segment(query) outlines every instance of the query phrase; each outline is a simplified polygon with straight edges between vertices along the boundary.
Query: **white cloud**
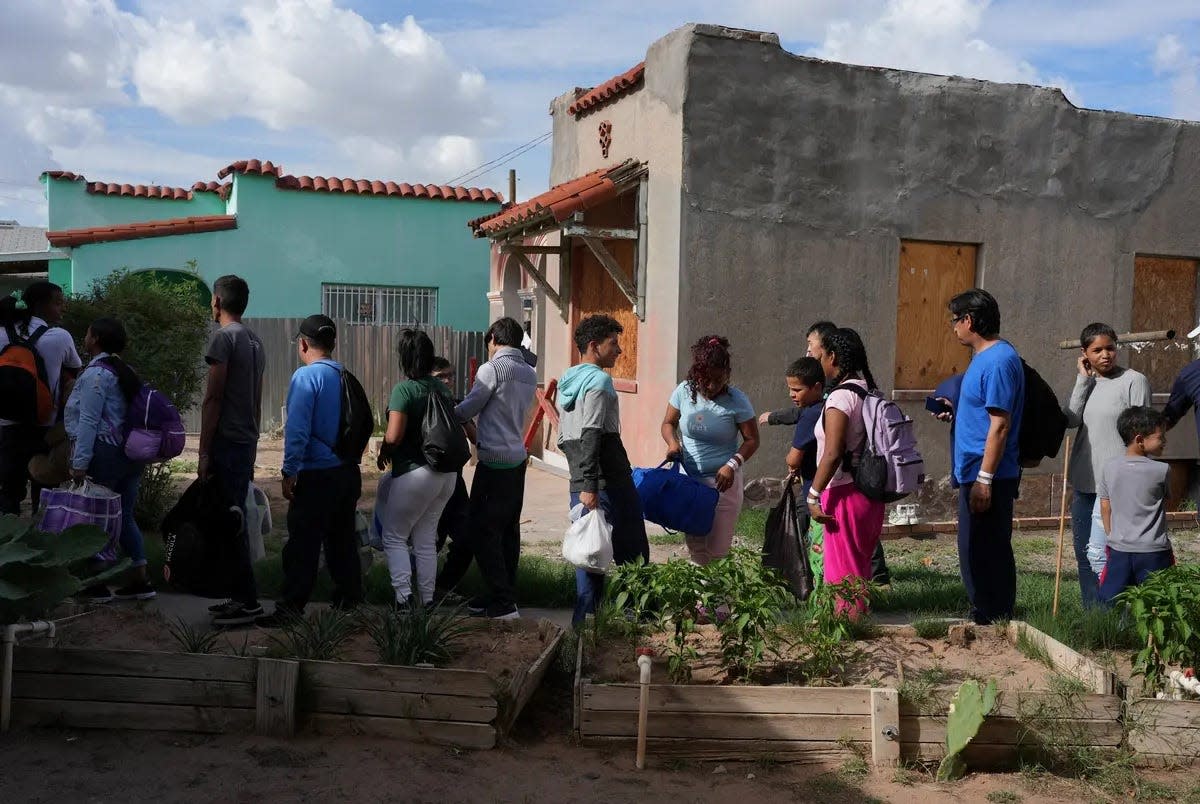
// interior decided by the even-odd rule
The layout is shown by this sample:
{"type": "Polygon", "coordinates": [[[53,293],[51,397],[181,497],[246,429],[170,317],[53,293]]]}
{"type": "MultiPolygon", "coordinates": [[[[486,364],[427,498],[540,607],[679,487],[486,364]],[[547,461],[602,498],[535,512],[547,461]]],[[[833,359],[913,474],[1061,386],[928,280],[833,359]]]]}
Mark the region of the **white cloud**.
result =
{"type": "Polygon", "coordinates": [[[490,101],[482,75],[455,65],[438,41],[423,30],[411,16],[396,24],[373,25],[355,12],[335,6],[332,0],[255,0],[247,4],[236,20],[222,14],[217,20],[165,19],[143,24],[144,44],[135,55],[131,76],[140,101],[183,123],[202,123],[245,117],[279,130],[300,126],[336,138],[369,137],[381,143],[409,141],[425,137],[478,135],[490,101]]]}
{"type": "Polygon", "coordinates": [[[1003,82],[1039,83],[1038,71],[1028,62],[987,42],[981,34],[983,16],[989,4],[988,0],[889,0],[878,16],[864,20],[839,20],[828,25],[823,42],[813,51],[813,55],[833,60],[950,75],[959,75],[1003,82]]]}
{"type": "Polygon", "coordinates": [[[1156,74],[1167,76],[1170,80],[1171,90],[1172,113],[1179,117],[1196,120],[1200,120],[1200,56],[1194,53],[1174,34],[1161,37],[1157,43],[1151,60],[1156,74]]]}

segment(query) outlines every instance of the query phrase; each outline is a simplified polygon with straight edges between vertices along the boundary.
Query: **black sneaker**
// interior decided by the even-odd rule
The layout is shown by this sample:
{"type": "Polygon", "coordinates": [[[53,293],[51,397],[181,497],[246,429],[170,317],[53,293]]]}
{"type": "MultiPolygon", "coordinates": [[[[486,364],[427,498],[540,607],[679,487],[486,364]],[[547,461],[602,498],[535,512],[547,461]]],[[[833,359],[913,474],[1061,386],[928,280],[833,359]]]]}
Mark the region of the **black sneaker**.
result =
{"type": "Polygon", "coordinates": [[[407,616],[412,614],[416,608],[420,605],[417,601],[414,596],[410,594],[402,600],[393,600],[392,607],[393,612],[399,616],[407,616]]]}
{"type": "Polygon", "coordinates": [[[211,624],[217,627],[227,627],[251,624],[265,612],[260,604],[250,608],[240,603],[235,606],[225,610],[215,615],[211,624]]]}
{"type": "Polygon", "coordinates": [[[487,618],[497,620],[507,620],[520,618],[520,614],[516,606],[512,604],[505,605],[497,604],[488,606],[485,610],[478,612],[471,612],[473,617],[487,618]]]}
{"type": "Polygon", "coordinates": [[[115,598],[119,600],[131,600],[144,601],[156,598],[156,590],[148,581],[137,581],[116,590],[115,594],[115,598]]]}
{"type": "Polygon", "coordinates": [[[235,609],[242,604],[232,600],[226,600],[224,602],[208,606],[208,611],[213,614],[218,614],[235,609]]]}
{"type": "Polygon", "coordinates": [[[467,611],[473,615],[482,613],[486,611],[490,605],[490,601],[485,598],[477,596],[470,599],[467,603],[467,611]]]}
{"type": "Polygon", "coordinates": [[[452,608],[457,607],[467,602],[464,597],[450,590],[438,589],[434,593],[433,602],[437,604],[446,606],[452,608]]]}
{"type": "Polygon", "coordinates": [[[106,604],[110,602],[114,599],[112,592],[106,585],[96,584],[85,588],[76,595],[76,599],[81,602],[93,604],[106,604]]]}

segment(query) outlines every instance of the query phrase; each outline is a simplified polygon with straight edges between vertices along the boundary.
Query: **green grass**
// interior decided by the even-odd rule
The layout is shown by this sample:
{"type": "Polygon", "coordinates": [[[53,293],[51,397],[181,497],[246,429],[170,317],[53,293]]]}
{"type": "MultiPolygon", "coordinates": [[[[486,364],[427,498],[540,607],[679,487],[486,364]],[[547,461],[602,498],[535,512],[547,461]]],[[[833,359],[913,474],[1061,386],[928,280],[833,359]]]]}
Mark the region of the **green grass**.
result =
{"type": "Polygon", "coordinates": [[[652,534],[648,536],[649,544],[653,546],[677,546],[685,544],[685,534],[676,532],[672,533],[652,534]]]}

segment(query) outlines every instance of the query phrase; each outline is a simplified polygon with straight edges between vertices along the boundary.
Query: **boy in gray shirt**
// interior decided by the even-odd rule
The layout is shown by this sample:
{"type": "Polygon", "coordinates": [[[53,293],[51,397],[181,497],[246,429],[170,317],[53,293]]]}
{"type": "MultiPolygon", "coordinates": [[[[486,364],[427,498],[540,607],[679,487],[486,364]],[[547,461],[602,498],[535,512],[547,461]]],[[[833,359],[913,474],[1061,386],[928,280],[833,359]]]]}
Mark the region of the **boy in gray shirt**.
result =
{"type": "Polygon", "coordinates": [[[1169,507],[1166,464],[1152,459],[1162,454],[1166,444],[1164,416],[1146,405],[1126,409],[1118,418],[1117,427],[1126,448],[1125,455],[1109,459],[1096,482],[1104,528],[1107,534],[1107,561],[1099,580],[1099,594],[1101,601],[1107,604],[1127,587],[1140,584],[1153,572],[1171,567],[1175,563],[1166,525],[1166,513],[1169,507]]]}

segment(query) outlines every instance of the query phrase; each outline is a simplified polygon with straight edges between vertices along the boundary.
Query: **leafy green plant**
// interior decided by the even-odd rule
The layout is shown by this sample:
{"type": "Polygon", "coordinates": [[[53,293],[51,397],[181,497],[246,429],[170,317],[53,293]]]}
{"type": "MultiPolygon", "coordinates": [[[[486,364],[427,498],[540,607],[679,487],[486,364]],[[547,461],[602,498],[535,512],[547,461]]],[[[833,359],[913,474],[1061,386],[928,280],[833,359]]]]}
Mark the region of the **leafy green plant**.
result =
{"type": "Polygon", "coordinates": [[[729,673],[743,679],[761,662],[768,651],[777,652],[779,645],[777,623],[780,611],[789,596],[781,579],[774,574],[763,571],[760,552],[749,548],[735,548],[725,557],[704,566],[701,575],[706,587],[705,604],[716,616],[722,656],[729,673]],[[723,607],[730,613],[723,617],[718,614],[723,607]]]}
{"type": "Polygon", "coordinates": [[[975,736],[987,716],[995,706],[998,690],[994,678],[982,687],[974,679],[964,681],[950,703],[946,726],[947,738],[947,751],[938,768],[937,781],[951,781],[962,776],[966,768],[960,754],[975,736]]]}
{"type": "Polygon", "coordinates": [[[342,658],[345,646],[358,630],[358,624],[351,613],[340,609],[329,608],[315,612],[306,617],[298,616],[291,617],[283,627],[280,634],[271,634],[270,638],[281,655],[285,657],[306,660],[338,660],[342,658]]]}
{"type": "Polygon", "coordinates": [[[1200,565],[1181,565],[1154,573],[1142,584],[1128,588],[1116,597],[1115,602],[1127,606],[1141,645],[1133,660],[1133,674],[1142,677],[1144,693],[1152,695],[1161,690],[1168,665],[1195,666],[1200,660],[1200,633],[1194,624],[1200,624],[1200,565]]]}
{"type": "Polygon", "coordinates": [[[604,614],[609,626],[616,627],[616,618],[623,618],[625,622],[622,629],[635,650],[644,631],[644,624],[659,605],[655,595],[661,585],[657,579],[661,565],[639,561],[617,566],[607,584],[605,598],[612,604],[604,614]]]}
{"type": "Polygon", "coordinates": [[[177,617],[174,621],[167,624],[167,631],[185,653],[204,654],[212,653],[220,636],[220,632],[202,627],[198,627],[188,622],[181,617],[177,617]]]}
{"type": "Polygon", "coordinates": [[[88,563],[92,555],[104,547],[108,539],[104,531],[94,526],[78,525],[55,534],[41,531],[28,521],[11,515],[0,517],[0,624],[7,624],[45,616],[61,602],[89,584],[106,582],[125,570],[130,562],[125,560],[99,574],[88,574],[88,563]]]}
{"type": "MultiPolygon", "coordinates": [[[[187,412],[197,403],[202,386],[202,351],[209,332],[210,312],[195,281],[175,281],[155,272],[134,272],[118,270],[95,282],[83,293],[71,295],[66,305],[62,326],[70,332],[80,346],[90,324],[99,317],[113,317],[122,322],[128,334],[128,345],[122,355],[142,378],[166,394],[181,412],[187,412]]],[[[187,265],[194,276],[197,266],[194,261],[187,265]]]]}
{"type": "Polygon", "coordinates": [[[145,468],[142,475],[135,510],[135,517],[139,525],[146,529],[158,530],[161,522],[177,499],[173,471],[169,463],[151,464],[145,468]]]}
{"type": "Polygon", "coordinates": [[[411,612],[399,613],[389,608],[377,614],[365,614],[362,621],[377,650],[380,664],[411,665],[426,663],[442,666],[452,660],[452,647],[475,628],[461,606],[452,610],[436,609],[428,612],[423,606],[415,606],[411,612]]]}

